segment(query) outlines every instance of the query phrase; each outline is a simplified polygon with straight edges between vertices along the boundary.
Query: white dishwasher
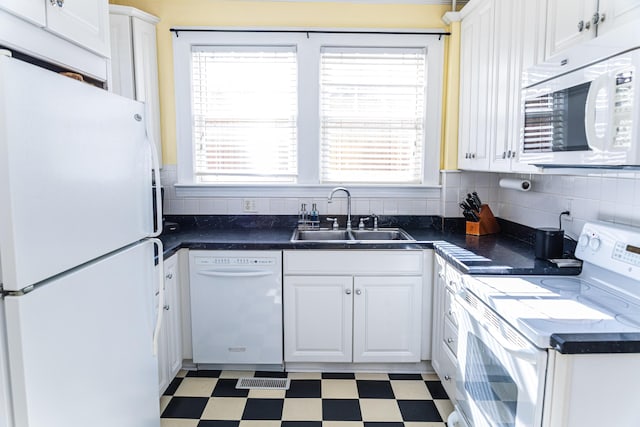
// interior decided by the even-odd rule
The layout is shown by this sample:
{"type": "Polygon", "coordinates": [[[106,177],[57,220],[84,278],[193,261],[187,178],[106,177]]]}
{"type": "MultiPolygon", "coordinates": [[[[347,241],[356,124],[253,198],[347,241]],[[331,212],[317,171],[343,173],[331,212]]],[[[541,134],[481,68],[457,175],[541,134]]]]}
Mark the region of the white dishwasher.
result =
{"type": "Polygon", "coordinates": [[[199,364],[283,364],[282,289],[282,256],[280,251],[230,251],[194,250],[189,252],[190,272],[190,288],[193,354],[193,362],[199,364]]]}

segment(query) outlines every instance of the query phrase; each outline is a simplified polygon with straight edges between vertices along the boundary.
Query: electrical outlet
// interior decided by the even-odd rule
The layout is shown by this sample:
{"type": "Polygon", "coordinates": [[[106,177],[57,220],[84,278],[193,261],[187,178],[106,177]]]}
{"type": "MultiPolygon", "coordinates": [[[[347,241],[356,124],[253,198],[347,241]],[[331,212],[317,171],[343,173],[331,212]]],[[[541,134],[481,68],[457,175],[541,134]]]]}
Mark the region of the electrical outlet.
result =
{"type": "Polygon", "coordinates": [[[565,211],[568,211],[569,213],[568,215],[564,215],[562,218],[566,221],[571,221],[573,220],[572,209],[572,199],[567,199],[565,205],[565,211]]]}
{"type": "Polygon", "coordinates": [[[243,199],[243,211],[246,212],[257,212],[257,208],[256,201],[255,199],[243,199]]]}

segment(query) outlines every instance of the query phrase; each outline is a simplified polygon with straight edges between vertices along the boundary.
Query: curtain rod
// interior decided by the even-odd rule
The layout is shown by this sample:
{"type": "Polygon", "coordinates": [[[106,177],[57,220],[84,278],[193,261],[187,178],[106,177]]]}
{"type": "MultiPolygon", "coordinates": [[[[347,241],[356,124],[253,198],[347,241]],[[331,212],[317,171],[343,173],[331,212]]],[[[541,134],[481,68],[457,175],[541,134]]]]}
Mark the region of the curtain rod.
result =
{"type": "Polygon", "coordinates": [[[266,33],[294,33],[307,34],[307,38],[311,34],[373,34],[382,35],[386,34],[399,35],[430,35],[439,36],[439,40],[443,36],[448,36],[452,34],[449,32],[411,32],[389,31],[367,31],[333,30],[260,30],[218,29],[195,29],[191,28],[187,29],[174,28],[170,28],[170,32],[174,32],[178,38],[179,36],[179,32],[217,32],[266,33]]]}

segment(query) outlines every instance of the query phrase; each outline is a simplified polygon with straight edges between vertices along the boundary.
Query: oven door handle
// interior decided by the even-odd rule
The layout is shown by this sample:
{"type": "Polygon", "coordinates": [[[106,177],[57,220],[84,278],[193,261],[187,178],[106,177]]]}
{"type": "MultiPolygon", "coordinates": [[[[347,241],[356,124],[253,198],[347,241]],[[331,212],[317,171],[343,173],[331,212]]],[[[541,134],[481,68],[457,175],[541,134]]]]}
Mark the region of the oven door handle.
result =
{"type": "MultiPolygon", "coordinates": [[[[524,348],[516,343],[510,342],[494,324],[485,320],[480,312],[467,303],[465,297],[468,291],[463,288],[456,293],[455,298],[456,303],[464,310],[464,314],[470,321],[478,323],[481,326],[499,343],[502,348],[514,357],[525,361],[532,365],[537,365],[537,355],[539,350],[531,345],[530,348],[524,348]],[[473,316],[475,312],[477,315],[473,316]]],[[[501,320],[506,326],[506,321],[501,320]]],[[[485,303],[478,302],[484,306],[485,303]]],[[[510,324],[507,328],[511,329],[510,324]]]]}

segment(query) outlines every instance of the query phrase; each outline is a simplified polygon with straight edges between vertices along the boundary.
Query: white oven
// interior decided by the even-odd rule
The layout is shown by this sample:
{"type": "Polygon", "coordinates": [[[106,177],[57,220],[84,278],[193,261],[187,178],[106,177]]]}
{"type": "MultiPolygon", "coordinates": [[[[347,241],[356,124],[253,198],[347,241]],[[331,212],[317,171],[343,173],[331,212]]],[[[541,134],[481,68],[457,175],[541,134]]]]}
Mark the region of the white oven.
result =
{"type": "Polygon", "coordinates": [[[528,427],[541,425],[545,379],[547,364],[547,351],[538,349],[507,323],[499,317],[477,297],[466,289],[461,289],[455,297],[459,319],[458,342],[458,365],[456,391],[460,413],[468,424],[474,427],[528,427]]]}
{"type": "Polygon", "coordinates": [[[454,302],[458,323],[456,396],[457,407],[449,426],[457,427],[599,427],[611,420],[612,425],[630,427],[640,425],[637,402],[640,391],[640,278],[640,229],[607,223],[585,223],[576,248],[576,257],[584,261],[580,275],[527,276],[495,275],[478,276],[462,275],[462,287],[455,296],[454,302]],[[619,408],[611,414],[610,407],[619,408]],[[602,390],[616,391],[604,394],[602,390]]]}

